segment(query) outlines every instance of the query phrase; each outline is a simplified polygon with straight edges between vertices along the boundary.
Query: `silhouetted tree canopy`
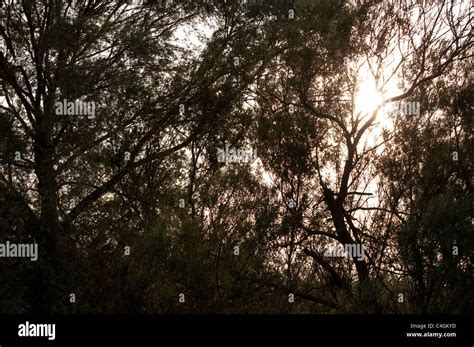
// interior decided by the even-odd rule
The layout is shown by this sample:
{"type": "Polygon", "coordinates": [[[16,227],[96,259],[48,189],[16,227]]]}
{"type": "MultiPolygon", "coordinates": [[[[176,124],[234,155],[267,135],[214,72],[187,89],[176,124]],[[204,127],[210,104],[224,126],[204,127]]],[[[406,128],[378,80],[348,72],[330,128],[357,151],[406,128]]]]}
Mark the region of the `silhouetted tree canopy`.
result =
{"type": "Polygon", "coordinates": [[[0,313],[117,313],[474,313],[473,96],[472,6],[469,1],[352,1],[348,0],[280,1],[198,0],[192,1],[0,0],[0,243],[38,243],[38,260],[0,256],[0,313]],[[372,109],[369,93],[360,101],[361,78],[373,80],[382,97],[372,109]],[[330,245],[363,247],[363,255],[327,256],[330,245]],[[90,105],[82,114],[60,114],[57,103],[90,105]],[[252,149],[258,158],[254,161],[237,155],[241,149],[252,149]],[[219,157],[227,148],[234,152],[233,159],[219,157]]]}

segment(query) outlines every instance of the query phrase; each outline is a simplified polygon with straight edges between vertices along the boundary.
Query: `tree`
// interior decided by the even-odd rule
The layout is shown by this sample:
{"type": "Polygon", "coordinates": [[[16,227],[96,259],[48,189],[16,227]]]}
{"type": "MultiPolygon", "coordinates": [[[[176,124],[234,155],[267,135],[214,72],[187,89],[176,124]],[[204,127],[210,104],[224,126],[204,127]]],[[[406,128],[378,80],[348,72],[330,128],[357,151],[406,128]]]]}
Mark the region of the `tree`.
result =
{"type": "Polygon", "coordinates": [[[467,72],[472,64],[471,8],[463,2],[448,3],[320,1],[275,1],[246,3],[241,1],[42,1],[3,1],[0,14],[0,80],[4,97],[0,107],[0,222],[3,240],[38,243],[40,255],[37,264],[8,259],[1,287],[7,312],[413,312],[458,312],[472,308],[470,295],[461,304],[452,299],[472,284],[472,169],[471,78],[467,72]],[[361,80],[372,81],[384,100],[360,110],[361,80]],[[183,31],[203,35],[201,49],[183,47],[183,31]],[[350,257],[328,257],[327,250],[334,245],[356,247],[350,257]],[[241,148],[257,149],[259,161],[242,163],[241,148]],[[240,164],[218,157],[228,147],[240,164]],[[394,124],[382,130],[383,117],[394,124]],[[71,292],[79,299],[76,305],[69,302],[71,292]],[[409,302],[397,302],[401,292],[409,302]]]}

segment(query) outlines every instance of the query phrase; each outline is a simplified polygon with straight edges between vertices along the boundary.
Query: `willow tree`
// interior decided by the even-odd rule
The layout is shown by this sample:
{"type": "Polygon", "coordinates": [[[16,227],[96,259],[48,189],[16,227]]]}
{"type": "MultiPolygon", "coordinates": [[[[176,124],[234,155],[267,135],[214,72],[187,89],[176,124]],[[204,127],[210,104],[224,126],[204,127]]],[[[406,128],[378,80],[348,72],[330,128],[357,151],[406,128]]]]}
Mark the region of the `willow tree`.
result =
{"type": "MultiPolygon", "coordinates": [[[[427,114],[444,108],[466,115],[466,109],[436,95],[437,82],[452,96],[461,81],[450,77],[468,60],[473,39],[468,22],[473,11],[465,2],[432,4],[411,2],[295,1],[246,2],[242,1],[32,1],[3,1],[0,14],[0,75],[2,88],[0,158],[0,220],[3,239],[39,243],[39,263],[27,265],[11,260],[2,285],[7,311],[99,312],[292,312],[403,311],[406,307],[397,299],[413,285],[419,286],[414,299],[427,307],[434,291],[444,294],[438,272],[427,275],[427,263],[438,257],[417,227],[438,232],[434,209],[463,194],[471,186],[458,183],[469,176],[470,166],[464,161],[449,192],[441,176],[435,179],[442,196],[428,194],[430,184],[414,192],[425,176],[410,180],[412,165],[431,165],[432,160],[402,148],[419,127],[425,127],[424,142],[429,138],[427,114]],[[229,145],[233,148],[252,146],[258,150],[259,161],[251,165],[220,162],[217,151],[229,145]],[[331,244],[363,246],[364,252],[345,259],[326,256],[331,244]],[[207,37],[199,50],[182,47],[189,30],[207,37]],[[77,297],[77,306],[71,303],[71,293],[77,297]]],[[[467,276],[457,268],[470,262],[468,256],[454,262],[448,255],[436,265],[441,271],[445,265],[453,276],[467,276]]],[[[460,149],[469,145],[466,122],[460,134],[458,124],[452,127],[460,160],[468,155],[460,149]]],[[[450,238],[433,237],[445,254],[450,238]]],[[[438,136],[452,136],[439,130],[438,136]]],[[[457,240],[469,244],[468,237],[457,240]]]]}
{"type": "MultiPolygon", "coordinates": [[[[205,135],[224,118],[241,88],[229,89],[234,80],[232,58],[218,60],[227,55],[225,44],[215,44],[213,55],[196,57],[177,44],[175,33],[178,28],[193,26],[217,9],[206,2],[84,1],[2,1],[0,32],[1,37],[0,72],[3,93],[2,118],[1,188],[4,205],[2,215],[9,216],[1,226],[5,236],[38,242],[41,255],[32,272],[21,281],[23,288],[29,288],[21,307],[36,311],[68,311],[70,293],[81,294],[71,279],[88,276],[79,272],[95,263],[84,259],[112,247],[120,257],[128,241],[148,226],[156,213],[158,199],[153,199],[153,194],[161,188],[158,184],[175,184],[176,175],[168,173],[174,166],[166,160],[172,157],[179,164],[179,151],[205,135]],[[124,213],[128,210],[130,218],[117,219],[116,209],[124,213]],[[62,102],[69,113],[58,107],[62,102]],[[215,90],[220,88],[224,93],[216,95],[215,90]],[[122,235],[115,234],[119,228],[122,235]]],[[[108,252],[97,264],[99,277],[108,271],[108,252]]],[[[258,63],[250,61],[242,72],[240,84],[250,82],[244,78],[258,63]]]]}
{"type": "MultiPolygon", "coordinates": [[[[394,119],[410,126],[423,126],[422,120],[434,110],[426,107],[426,90],[440,81],[449,84],[448,75],[469,59],[472,46],[472,33],[468,22],[473,12],[466,2],[429,4],[425,2],[375,2],[358,5],[342,2],[316,2],[296,9],[295,21],[275,25],[279,42],[298,42],[273,61],[269,74],[261,79],[256,90],[259,112],[256,143],[261,148],[262,160],[279,192],[274,199],[281,204],[281,223],[287,261],[281,257],[281,263],[287,270],[281,274],[280,282],[289,282],[292,287],[301,288],[322,294],[341,310],[360,311],[359,302],[369,312],[404,311],[407,293],[395,284],[406,276],[396,238],[398,228],[406,224],[410,208],[404,198],[406,186],[388,190],[386,184],[395,184],[381,178],[375,167],[379,157],[387,155],[386,146],[397,136],[399,129],[390,124],[394,119]],[[347,259],[324,256],[332,243],[336,245],[362,245],[365,257],[353,253],[347,259]],[[304,253],[309,261],[304,266],[295,256],[304,253]],[[363,84],[370,84],[369,90],[363,84]]],[[[421,157],[399,165],[424,165],[421,157]]],[[[419,247],[416,242],[409,247],[419,247]]]]}

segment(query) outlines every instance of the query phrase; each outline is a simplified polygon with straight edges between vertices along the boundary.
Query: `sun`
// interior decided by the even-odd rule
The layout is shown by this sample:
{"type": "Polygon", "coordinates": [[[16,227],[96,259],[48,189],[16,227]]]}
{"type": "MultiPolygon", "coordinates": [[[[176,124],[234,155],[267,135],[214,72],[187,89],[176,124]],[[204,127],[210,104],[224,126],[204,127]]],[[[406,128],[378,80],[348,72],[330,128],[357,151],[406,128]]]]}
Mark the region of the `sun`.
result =
{"type": "Polygon", "coordinates": [[[357,113],[368,114],[372,114],[377,108],[383,104],[384,99],[382,93],[377,90],[375,80],[366,80],[360,82],[357,89],[355,97],[355,108],[357,113]]]}
{"type": "Polygon", "coordinates": [[[386,100],[395,95],[399,95],[400,91],[397,86],[398,79],[393,78],[387,81],[383,84],[383,89],[378,87],[375,78],[369,73],[363,74],[359,74],[358,83],[354,95],[354,107],[355,117],[359,119],[371,117],[377,111],[373,120],[373,127],[370,128],[365,136],[366,141],[370,144],[376,144],[379,140],[384,130],[392,131],[394,127],[394,118],[395,112],[397,106],[392,103],[386,103],[386,100]]]}

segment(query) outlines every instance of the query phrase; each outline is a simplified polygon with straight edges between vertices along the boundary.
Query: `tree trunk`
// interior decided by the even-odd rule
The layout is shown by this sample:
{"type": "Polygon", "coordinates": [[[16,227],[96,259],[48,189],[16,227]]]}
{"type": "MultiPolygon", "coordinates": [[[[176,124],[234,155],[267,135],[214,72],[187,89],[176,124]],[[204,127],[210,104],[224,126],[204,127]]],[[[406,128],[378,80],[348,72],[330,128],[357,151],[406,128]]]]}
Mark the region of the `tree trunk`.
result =
{"type": "Polygon", "coordinates": [[[47,134],[41,133],[35,139],[34,147],[35,153],[35,171],[38,181],[38,190],[40,202],[40,211],[39,224],[35,233],[38,246],[38,264],[39,270],[34,277],[36,282],[34,292],[37,293],[33,299],[32,308],[34,313],[52,312],[56,302],[55,294],[59,288],[58,277],[61,271],[60,266],[62,262],[59,254],[58,243],[60,232],[60,226],[58,214],[58,207],[57,186],[53,161],[54,149],[51,145],[47,134]]]}

